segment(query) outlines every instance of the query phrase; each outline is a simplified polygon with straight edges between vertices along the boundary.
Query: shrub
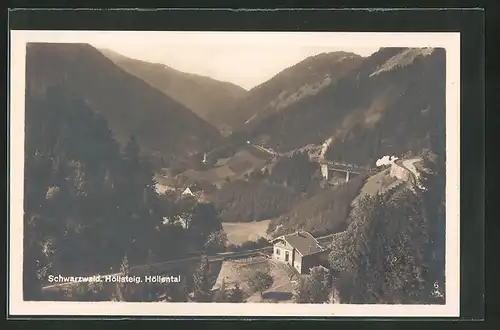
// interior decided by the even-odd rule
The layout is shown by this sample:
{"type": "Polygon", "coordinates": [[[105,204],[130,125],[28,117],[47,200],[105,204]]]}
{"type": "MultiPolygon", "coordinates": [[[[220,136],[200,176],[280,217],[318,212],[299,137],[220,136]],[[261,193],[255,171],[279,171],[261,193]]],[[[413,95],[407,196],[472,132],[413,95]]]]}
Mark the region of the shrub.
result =
{"type": "Polygon", "coordinates": [[[265,270],[258,270],[249,280],[249,286],[256,292],[260,292],[262,298],[263,291],[264,291],[270,288],[273,284],[274,280],[269,271],[265,270]]]}
{"type": "Polygon", "coordinates": [[[328,302],[331,284],[331,275],[327,268],[321,266],[317,266],[312,268],[309,276],[305,279],[300,279],[298,284],[294,291],[294,300],[298,303],[323,303],[328,302]]]}
{"type": "Polygon", "coordinates": [[[226,249],[226,251],[238,252],[240,251],[253,250],[263,248],[271,245],[269,241],[265,238],[261,237],[256,241],[247,241],[242,243],[238,245],[233,244],[229,244],[226,249]]]}
{"type": "Polygon", "coordinates": [[[228,293],[228,301],[232,303],[240,303],[244,302],[244,293],[242,289],[240,287],[239,283],[236,283],[234,287],[235,288],[230,289],[228,293]]]}

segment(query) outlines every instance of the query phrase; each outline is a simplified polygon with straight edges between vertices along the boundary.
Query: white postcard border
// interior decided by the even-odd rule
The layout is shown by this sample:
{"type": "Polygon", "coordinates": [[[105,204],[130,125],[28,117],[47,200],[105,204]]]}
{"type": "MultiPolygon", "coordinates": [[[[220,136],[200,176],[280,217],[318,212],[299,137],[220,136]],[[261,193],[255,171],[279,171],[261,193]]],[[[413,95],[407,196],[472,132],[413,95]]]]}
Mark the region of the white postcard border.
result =
{"type": "MultiPolygon", "coordinates": [[[[27,31],[15,30],[10,33],[10,191],[10,224],[9,311],[10,315],[29,315],[98,316],[112,315],[127,316],[173,316],[177,317],[198,316],[276,316],[295,317],[299,316],[318,317],[332,316],[351,317],[458,317],[460,302],[460,133],[460,33],[403,33],[273,32],[176,32],[174,33],[196,33],[279,34],[293,39],[294,35],[328,34],[331,41],[340,47],[356,46],[379,47],[441,47],[446,49],[446,261],[446,305],[363,305],[341,304],[284,304],[246,303],[242,304],[220,303],[165,303],[99,302],[23,302],[22,287],[23,214],[24,137],[25,67],[27,42],[70,42],[76,36],[97,31],[27,31]]],[[[117,36],[127,34],[159,34],[175,32],[137,31],[102,31],[117,36]]]]}

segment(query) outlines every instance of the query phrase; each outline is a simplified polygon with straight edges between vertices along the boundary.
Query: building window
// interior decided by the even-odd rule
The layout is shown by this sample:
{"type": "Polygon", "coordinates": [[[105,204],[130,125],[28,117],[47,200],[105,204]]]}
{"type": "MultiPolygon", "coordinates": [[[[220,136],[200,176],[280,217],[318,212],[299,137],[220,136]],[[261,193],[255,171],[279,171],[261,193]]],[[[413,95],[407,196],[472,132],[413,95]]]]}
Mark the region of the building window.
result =
{"type": "Polygon", "coordinates": [[[288,262],[289,260],[289,252],[285,252],[285,261],[288,262]]]}
{"type": "Polygon", "coordinates": [[[279,255],[280,255],[280,251],[277,247],[276,249],[276,254],[279,255]]]}

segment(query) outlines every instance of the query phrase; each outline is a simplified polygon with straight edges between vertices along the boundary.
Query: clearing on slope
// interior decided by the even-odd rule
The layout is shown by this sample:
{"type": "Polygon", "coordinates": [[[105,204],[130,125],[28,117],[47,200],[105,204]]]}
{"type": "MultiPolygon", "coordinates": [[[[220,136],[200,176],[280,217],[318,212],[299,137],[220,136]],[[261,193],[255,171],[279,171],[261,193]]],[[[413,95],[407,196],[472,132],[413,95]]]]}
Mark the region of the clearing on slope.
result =
{"type": "Polygon", "coordinates": [[[223,229],[227,236],[230,244],[238,245],[248,241],[257,241],[260,237],[268,238],[267,229],[271,220],[261,220],[263,221],[241,222],[226,222],[222,223],[223,229]]]}

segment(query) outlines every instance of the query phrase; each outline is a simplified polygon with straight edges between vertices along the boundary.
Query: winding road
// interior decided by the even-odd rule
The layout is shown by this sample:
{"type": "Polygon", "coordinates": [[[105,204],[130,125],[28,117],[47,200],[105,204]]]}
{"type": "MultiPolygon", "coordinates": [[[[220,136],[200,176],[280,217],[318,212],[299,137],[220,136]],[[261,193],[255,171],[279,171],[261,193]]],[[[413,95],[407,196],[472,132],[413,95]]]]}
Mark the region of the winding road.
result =
{"type": "Polygon", "coordinates": [[[413,158],[411,159],[402,160],[398,160],[397,159],[396,164],[400,166],[409,172],[411,177],[411,182],[419,186],[420,188],[419,179],[419,172],[415,166],[414,164],[420,161],[422,159],[420,158],[413,158]]]}

